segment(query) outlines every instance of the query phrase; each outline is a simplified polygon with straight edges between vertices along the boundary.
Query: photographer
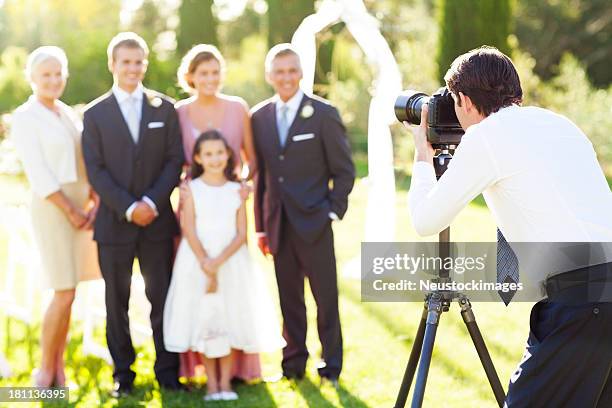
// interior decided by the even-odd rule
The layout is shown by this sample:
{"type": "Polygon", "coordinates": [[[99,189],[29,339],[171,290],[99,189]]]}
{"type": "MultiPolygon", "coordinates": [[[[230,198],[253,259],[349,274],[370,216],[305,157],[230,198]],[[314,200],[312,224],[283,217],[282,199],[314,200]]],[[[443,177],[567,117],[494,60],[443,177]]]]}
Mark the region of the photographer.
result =
{"type": "MultiPolygon", "coordinates": [[[[459,56],[445,75],[446,84],[454,99],[456,115],[465,133],[446,171],[437,182],[432,162],[434,151],[427,139],[427,107],[422,107],[421,125],[413,130],[415,143],[415,159],[409,197],[409,206],[413,225],[419,235],[431,235],[442,231],[471,200],[481,192],[501,232],[508,242],[612,242],[612,194],[597,160],[591,143],[579,128],[565,117],[537,107],[521,107],[522,93],[519,77],[510,59],[495,48],[483,47],[459,56]]],[[[506,407],[612,407],[612,303],[591,303],[587,297],[573,297],[571,303],[559,300],[552,290],[532,308],[527,348],[516,372],[511,376],[506,407]]],[[[551,282],[560,275],[549,277],[550,271],[540,270],[537,276],[520,276],[524,279],[552,288],[551,282]]],[[[601,264],[595,271],[612,285],[612,264],[601,264]]],[[[592,270],[579,271],[589,277],[592,270]]]]}

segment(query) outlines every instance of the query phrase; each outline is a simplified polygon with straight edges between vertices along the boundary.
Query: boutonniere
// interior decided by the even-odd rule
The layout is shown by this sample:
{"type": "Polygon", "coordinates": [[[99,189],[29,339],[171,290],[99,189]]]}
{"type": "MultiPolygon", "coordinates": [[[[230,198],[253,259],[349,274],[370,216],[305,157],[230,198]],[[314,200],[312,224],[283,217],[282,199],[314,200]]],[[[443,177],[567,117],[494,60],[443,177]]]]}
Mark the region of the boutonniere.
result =
{"type": "Polygon", "coordinates": [[[148,94],[147,96],[150,106],[151,106],[155,108],[159,108],[162,104],[162,100],[160,97],[153,95],[148,94]]]}
{"type": "Polygon", "coordinates": [[[309,118],[314,114],[314,110],[313,106],[309,103],[308,103],[304,105],[300,113],[300,116],[305,119],[309,118]]]}

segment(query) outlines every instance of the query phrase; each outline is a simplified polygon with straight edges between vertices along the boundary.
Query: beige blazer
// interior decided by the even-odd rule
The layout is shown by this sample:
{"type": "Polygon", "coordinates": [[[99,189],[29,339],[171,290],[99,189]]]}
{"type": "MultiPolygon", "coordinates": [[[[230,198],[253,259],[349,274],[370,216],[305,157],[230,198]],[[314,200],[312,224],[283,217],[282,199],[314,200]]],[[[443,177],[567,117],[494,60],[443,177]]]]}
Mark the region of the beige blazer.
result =
{"type": "Polygon", "coordinates": [[[42,105],[35,97],[31,96],[27,102],[17,108],[11,117],[11,139],[21,159],[33,192],[42,199],[59,190],[61,185],[77,181],[79,160],[76,153],[80,142],[82,123],[72,108],[58,100],[60,111],[60,122],[54,113],[42,105]]]}

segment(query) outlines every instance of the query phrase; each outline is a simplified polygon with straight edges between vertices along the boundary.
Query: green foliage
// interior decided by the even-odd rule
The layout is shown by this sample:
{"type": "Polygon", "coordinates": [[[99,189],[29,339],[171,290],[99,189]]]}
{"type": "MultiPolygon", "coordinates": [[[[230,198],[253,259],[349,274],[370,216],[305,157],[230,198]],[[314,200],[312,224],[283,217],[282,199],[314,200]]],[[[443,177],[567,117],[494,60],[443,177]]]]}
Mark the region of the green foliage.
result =
{"type": "Polygon", "coordinates": [[[68,53],[70,75],[67,82],[67,86],[62,100],[69,104],[87,103],[109,90],[112,84],[112,77],[108,69],[106,49],[110,38],[99,37],[94,34],[87,33],[83,33],[82,38],[83,42],[80,48],[69,46],[70,53],[68,53]]]}
{"type": "Polygon", "coordinates": [[[314,12],[314,0],[294,0],[290,1],[282,0],[267,0],[268,6],[268,46],[271,47],[276,44],[286,42],[290,42],[293,34],[303,19],[314,12]]]}
{"type": "MultiPolygon", "coordinates": [[[[255,10],[251,1],[248,2],[243,13],[239,16],[231,20],[225,21],[217,27],[220,44],[222,44],[223,53],[225,58],[241,58],[243,40],[251,36],[260,36],[265,39],[265,29],[267,16],[259,11],[255,10]]],[[[264,44],[264,54],[266,51],[267,44],[264,44]]]]}
{"type": "Polygon", "coordinates": [[[367,152],[367,135],[369,111],[371,99],[371,84],[374,74],[370,69],[361,50],[346,30],[335,39],[333,58],[331,65],[332,69],[328,76],[329,84],[327,97],[339,110],[348,133],[353,151],[362,152],[367,152]]]}
{"type": "Polygon", "coordinates": [[[137,33],[152,47],[155,43],[159,34],[163,32],[167,29],[167,23],[165,18],[160,13],[156,0],[144,0],[139,9],[137,9],[132,18],[129,29],[137,33]]]}
{"type": "Polygon", "coordinates": [[[612,127],[612,85],[605,89],[596,89],[591,85],[584,65],[573,55],[567,53],[562,56],[558,69],[558,73],[542,90],[542,96],[543,104],[553,110],[564,114],[574,121],[585,133],[593,143],[601,161],[607,165],[608,170],[612,170],[612,145],[610,144],[612,127]]]}
{"type": "Polygon", "coordinates": [[[0,112],[5,112],[11,110],[25,101],[27,97],[31,92],[30,87],[25,77],[24,70],[25,64],[27,57],[27,52],[21,47],[8,46],[0,56],[0,112]]]}
{"type": "Polygon", "coordinates": [[[257,103],[273,95],[272,88],[264,81],[264,60],[267,50],[267,45],[265,39],[261,36],[257,35],[253,35],[243,39],[240,44],[240,51],[235,59],[228,60],[223,92],[228,94],[237,95],[245,99],[251,107],[257,103]]]}
{"type": "Polygon", "coordinates": [[[212,13],[213,0],[182,0],[178,13],[180,22],[177,31],[177,52],[182,55],[191,48],[194,44],[205,43],[219,45],[217,35],[217,22],[212,13]]]}
{"type": "Polygon", "coordinates": [[[564,53],[569,52],[576,56],[585,67],[591,82],[599,87],[606,87],[612,83],[612,71],[609,67],[612,63],[612,8],[609,0],[533,0],[518,2],[515,17],[516,33],[522,48],[535,57],[537,61],[535,68],[538,75],[549,80],[555,73],[555,68],[564,53]]]}
{"type": "Polygon", "coordinates": [[[511,21],[512,13],[511,0],[492,0],[488,1],[472,0],[439,0],[439,25],[440,33],[437,56],[438,70],[438,76],[441,80],[452,62],[457,56],[481,45],[495,46],[507,55],[510,49],[508,41],[508,37],[511,32],[511,21]]]}
{"type": "MultiPolygon", "coordinates": [[[[57,45],[63,48],[68,57],[70,75],[63,101],[72,104],[88,102],[98,96],[109,88],[111,80],[107,67],[106,47],[112,36],[116,34],[119,21],[120,0],[112,0],[101,2],[84,2],[76,0],[32,0],[25,2],[7,0],[1,10],[7,16],[9,38],[7,42],[21,48],[20,60],[9,59],[15,63],[7,65],[3,62],[3,72],[0,76],[0,93],[0,112],[9,111],[24,102],[30,90],[22,74],[25,64],[25,55],[40,45],[57,45]]],[[[6,49],[4,53],[10,52],[6,49]]]]}

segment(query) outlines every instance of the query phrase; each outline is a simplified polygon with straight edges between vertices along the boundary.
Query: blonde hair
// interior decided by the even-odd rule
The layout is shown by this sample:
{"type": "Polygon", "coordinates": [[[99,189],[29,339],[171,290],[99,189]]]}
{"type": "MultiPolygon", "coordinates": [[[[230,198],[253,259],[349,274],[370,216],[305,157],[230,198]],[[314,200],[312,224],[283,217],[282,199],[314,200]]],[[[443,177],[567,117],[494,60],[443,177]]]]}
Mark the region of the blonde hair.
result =
{"type": "Polygon", "coordinates": [[[187,79],[187,74],[193,74],[199,65],[203,62],[215,60],[219,63],[221,72],[224,72],[225,68],[225,61],[218,48],[213,45],[207,44],[199,44],[194,46],[185,54],[177,71],[177,77],[178,83],[185,92],[192,93],[195,91],[193,82],[187,79]]]}
{"type": "Polygon", "coordinates": [[[25,73],[27,80],[31,82],[33,73],[40,64],[50,59],[54,59],[60,63],[62,76],[67,79],[68,75],[68,60],[64,50],[56,46],[41,46],[32,51],[28,56],[25,69],[25,73]]]}
{"type": "Polygon", "coordinates": [[[265,58],[265,72],[268,73],[271,71],[272,64],[275,59],[283,56],[292,55],[296,56],[301,69],[301,63],[300,58],[298,53],[291,43],[281,43],[272,47],[268,52],[265,58]]]}
{"type": "Polygon", "coordinates": [[[133,32],[121,32],[114,36],[109,43],[107,49],[107,53],[108,61],[114,61],[116,54],[116,50],[121,47],[132,48],[139,48],[143,51],[145,55],[145,60],[149,54],[149,49],[144,39],[137,34],[133,32]]]}

